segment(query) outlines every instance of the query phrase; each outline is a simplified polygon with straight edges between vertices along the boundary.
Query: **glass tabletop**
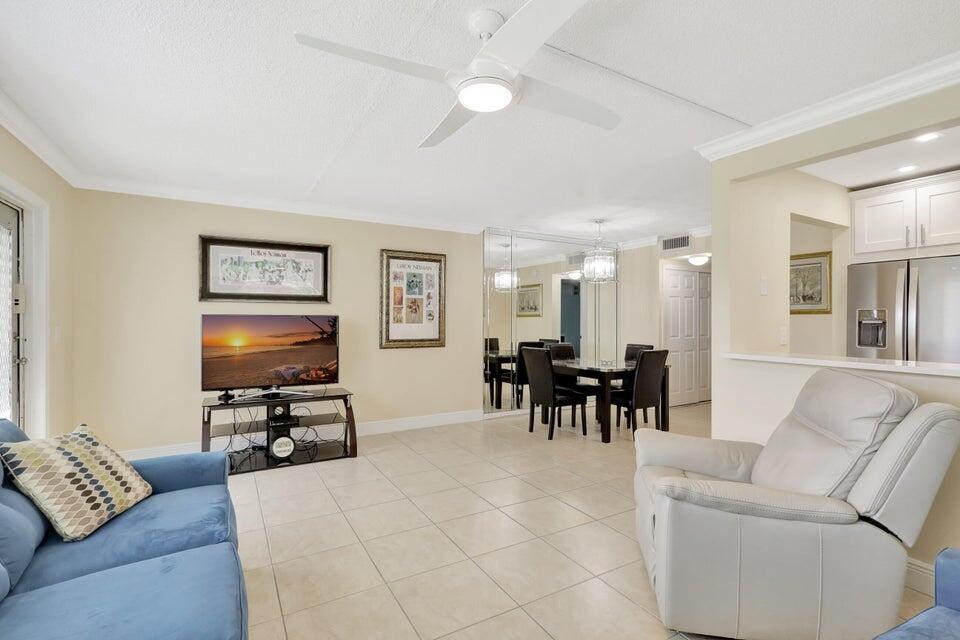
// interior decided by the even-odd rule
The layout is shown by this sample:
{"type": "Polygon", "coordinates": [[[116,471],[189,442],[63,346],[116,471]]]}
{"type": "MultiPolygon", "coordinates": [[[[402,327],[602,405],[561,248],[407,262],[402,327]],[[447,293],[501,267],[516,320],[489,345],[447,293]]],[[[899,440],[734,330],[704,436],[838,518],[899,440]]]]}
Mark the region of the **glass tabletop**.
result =
{"type": "Polygon", "coordinates": [[[490,358],[495,358],[516,357],[516,351],[512,350],[489,350],[485,352],[485,357],[490,358]]]}
{"type": "Polygon", "coordinates": [[[553,361],[554,367],[563,367],[584,370],[603,372],[622,372],[632,370],[635,366],[636,360],[629,360],[617,359],[611,360],[588,358],[577,358],[575,359],[557,359],[553,361]]]}

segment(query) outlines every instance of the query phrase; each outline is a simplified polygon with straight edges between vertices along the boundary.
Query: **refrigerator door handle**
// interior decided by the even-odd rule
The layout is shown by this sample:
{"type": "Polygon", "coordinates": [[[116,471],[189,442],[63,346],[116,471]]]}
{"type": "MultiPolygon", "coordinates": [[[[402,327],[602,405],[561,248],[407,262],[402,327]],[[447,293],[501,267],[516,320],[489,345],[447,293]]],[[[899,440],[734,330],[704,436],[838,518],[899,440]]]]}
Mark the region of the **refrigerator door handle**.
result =
{"type": "Polygon", "coordinates": [[[893,341],[895,352],[895,359],[900,360],[904,360],[904,340],[903,327],[905,311],[904,307],[906,290],[906,268],[902,267],[897,270],[896,283],[896,306],[893,321],[893,341]]]}
{"type": "Polygon", "coordinates": [[[917,328],[918,320],[917,316],[918,302],[919,267],[910,266],[908,298],[907,319],[907,359],[913,361],[917,360],[918,343],[917,338],[917,328]]]}

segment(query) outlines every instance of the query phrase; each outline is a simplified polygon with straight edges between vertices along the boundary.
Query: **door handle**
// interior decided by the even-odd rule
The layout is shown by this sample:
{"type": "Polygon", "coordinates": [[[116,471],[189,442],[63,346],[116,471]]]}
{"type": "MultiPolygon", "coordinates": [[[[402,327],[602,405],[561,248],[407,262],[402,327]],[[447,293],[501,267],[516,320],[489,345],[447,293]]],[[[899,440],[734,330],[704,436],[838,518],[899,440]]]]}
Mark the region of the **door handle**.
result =
{"type": "Polygon", "coordinates": [[[921,246],[925,246],[926,244],[926,240],[925,225],[921,223],[920,228],[920,242],[921,246]]]}
{"type": "Polygon", "coordinates": [[[912,361],[918,361],[918,307],[919,267],[911,266],[909,275],[908,294],[907,325],[907,340],[906,359],[912,361]]]}
{"type": "Polygon", "coordinates": [[[910,229],[907,225],[907,227],[905,227],[905,245],[906,247],[910,247],[910,229]]]}
{"type": "Polygon", "coordinates": [[[905,309],[906,267],[902,267],[897,270],[896,283],[896,293],[895,312],[893,320],[893,342],[895,359],[900,360],[904,360],[904,342],[903,329],[905,309]]]}

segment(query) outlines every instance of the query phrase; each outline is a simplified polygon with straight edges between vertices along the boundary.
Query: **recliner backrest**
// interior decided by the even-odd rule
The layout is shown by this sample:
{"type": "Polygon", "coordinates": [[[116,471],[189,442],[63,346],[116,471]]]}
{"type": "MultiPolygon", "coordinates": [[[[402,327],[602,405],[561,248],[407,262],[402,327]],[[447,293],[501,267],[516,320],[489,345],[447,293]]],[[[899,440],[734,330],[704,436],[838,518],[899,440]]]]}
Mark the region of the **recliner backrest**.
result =
{"type": "Polygon", "coordinates": [[[909,414],[886,439],[850,491],[847,500],[863,516],[880,523],[910,547],[915,543],[927,515],[960,442],[960,409],[949,404],[929,403],[921,406],[909,414]]]}
{"type": "Polygon", "coordinates": [[[816,372],[801,389],[792,411],[774,431],[754,465],[751,481],[756,484],[788,491],[846,499],[852,487],[889,434],[917,405],[917,394],[895,384],[846,371],[823,369],[816,372]]]}

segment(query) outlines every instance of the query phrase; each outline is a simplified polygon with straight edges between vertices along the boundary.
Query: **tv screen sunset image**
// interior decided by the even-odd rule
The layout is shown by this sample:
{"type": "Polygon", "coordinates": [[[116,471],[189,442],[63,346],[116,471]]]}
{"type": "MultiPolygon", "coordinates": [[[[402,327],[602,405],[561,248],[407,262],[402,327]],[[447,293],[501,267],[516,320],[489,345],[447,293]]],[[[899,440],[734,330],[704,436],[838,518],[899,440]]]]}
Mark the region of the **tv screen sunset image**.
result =
{"type": "Polygon", "coordinates": [[[338,382],[337,316],[280,315],[204,315],[202,330],[202,390],[226,390],[257,387],[328,384],[338,382]]]}

